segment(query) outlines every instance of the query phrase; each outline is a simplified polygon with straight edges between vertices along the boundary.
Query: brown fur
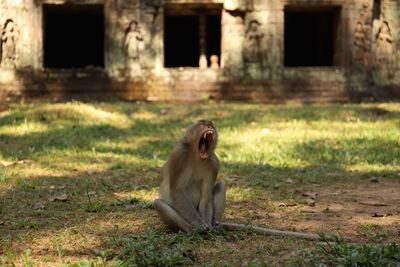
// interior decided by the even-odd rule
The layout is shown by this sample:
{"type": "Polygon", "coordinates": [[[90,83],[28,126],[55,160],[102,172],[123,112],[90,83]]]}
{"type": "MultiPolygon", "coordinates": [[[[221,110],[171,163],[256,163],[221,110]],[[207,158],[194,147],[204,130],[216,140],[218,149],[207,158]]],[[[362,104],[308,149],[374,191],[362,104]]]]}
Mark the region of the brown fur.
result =
{"type": "Polygon", "coordinates": [[[171,153],[161,172],[162,182],[160,188],[160,199],[155,200],[154,204],[157,211],[161,218],[171,229],[189,231],[195,230],[200,231],[208,230],[214,227],[222,217],[225,206],[225,196],[226,190],[223,182],[216,183],[217,176],[220,168],[220,164],[218,159],[214,152],[218,141],[218,133],[213,123],[209,121],[201,120],[188,128],[184,137],[176,146],[171,153]],[[207,139],[207,158],[200,157],[200,140],[208,133],[207,137],[212,136],[212,142],[211,137],[207,139]]]}

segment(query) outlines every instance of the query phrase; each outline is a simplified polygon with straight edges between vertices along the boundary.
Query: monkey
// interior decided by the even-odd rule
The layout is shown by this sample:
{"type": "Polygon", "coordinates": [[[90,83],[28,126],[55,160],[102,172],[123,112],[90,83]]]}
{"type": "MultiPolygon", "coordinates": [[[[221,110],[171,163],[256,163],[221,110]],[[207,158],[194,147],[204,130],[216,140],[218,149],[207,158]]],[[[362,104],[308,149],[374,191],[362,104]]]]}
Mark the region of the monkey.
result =
{"type": "Polygon", "coordinates": [[[220,163],[218,158],[214,152],[218,142],[218,133],[216,127],[211,121],[205,120],[200,120],[188,128],[183,138],[175,147],[161,170],[160,198],[154,201],[154,206],[162,221],[172,230],[182,230],[186,232],[196,231],[203,232],[210,230],[219,225],[224,213],[226,202],[226,187],[223,181],[216,182],[220,167],[220,163]]]}
{"type": "Polygon", "coordinates": [[[262,234],[293,237],[314,240],[329,240],[334,241],[334,239],[321,236],[317,234],[287,231],[242,224],[226,222],[222,222],[222,220],[226,204],[226,194],[227,188],[223,181],[216,182],[220,167],[220,163],[218,158],[214,152],[218,142],[218,133],[215,125],[211,121],[205,120],[200,120],[187,129],[183,139],[178,142],[161,170],[160,198],[154,200],[153,206],[163,222],[173,231],[196,232],[205,232],[217,228],[222,228],[226,230],[242,230],[247,229],[262,234]]]}

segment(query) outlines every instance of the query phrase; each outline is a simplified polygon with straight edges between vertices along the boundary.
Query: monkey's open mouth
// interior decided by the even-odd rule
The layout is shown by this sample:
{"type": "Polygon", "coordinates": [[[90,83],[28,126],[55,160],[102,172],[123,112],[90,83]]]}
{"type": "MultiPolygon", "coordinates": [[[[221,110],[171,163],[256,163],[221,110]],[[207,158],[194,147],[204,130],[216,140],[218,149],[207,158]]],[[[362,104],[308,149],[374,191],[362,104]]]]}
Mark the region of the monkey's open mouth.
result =
{"type": "Polygon", "coordinates": [[[208,151],[212,142],[213,142],[214,138],[214,132],[211,130],[207,130],[209,131],[205,131],[201,137],[199,143],[199,154],[201,159],[205,159],[208,158],[208,151]]]}

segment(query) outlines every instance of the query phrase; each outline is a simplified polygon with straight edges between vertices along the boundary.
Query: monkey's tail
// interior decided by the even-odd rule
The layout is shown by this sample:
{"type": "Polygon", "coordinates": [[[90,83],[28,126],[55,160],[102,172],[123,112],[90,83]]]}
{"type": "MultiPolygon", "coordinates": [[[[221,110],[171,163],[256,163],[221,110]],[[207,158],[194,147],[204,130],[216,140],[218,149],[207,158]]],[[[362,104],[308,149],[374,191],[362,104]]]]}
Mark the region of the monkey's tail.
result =
{"type": "Polygon", "coordinates": [[[305,239],[314,240],[334,241],[334,238],[330,238],[329,236],[322,236],[317,234],[298,232],[280,230],[274,229],[255,226],[236,223],[222,222],[220,224],[224,229],[229,230],[246,230],[246,229],[262,234],[280,236],[285,236],[305,239]]]}

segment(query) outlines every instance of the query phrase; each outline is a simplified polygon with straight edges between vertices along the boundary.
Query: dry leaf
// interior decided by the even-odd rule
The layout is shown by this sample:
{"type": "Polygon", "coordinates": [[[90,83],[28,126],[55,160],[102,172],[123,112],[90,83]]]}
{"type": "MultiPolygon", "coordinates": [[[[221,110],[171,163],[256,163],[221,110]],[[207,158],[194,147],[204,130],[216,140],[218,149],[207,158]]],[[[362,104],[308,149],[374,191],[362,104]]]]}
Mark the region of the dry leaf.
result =
{"type": "Polygon", "coordinates": [[[160,114],[165,114],[169,111],[166,109],[161,109],[160,112],[160,114]]]}
{"type": "Polygon", "coordinates": [[[87,169],[87,173],[90,177],[91,176],[95,173],[94,170],[90,169],[88,171],[87,169]]]}
{"type": "Polygon", "coordinates": [[[29,163],[29,161],[27,160],[21,160],[13,162],[0,160],[0,165],[4,166],[5,167],[11,166],[13,165],[20,164],[29,163]]]}
{"type": "Polygon", "coordinates": [[[378,183],[379,181],[379,177],[373,177],[369,180],[373,183],[378,183]]]}
{"type": "Polygon", "coordinates": [[[49,197],[48,201],[49,200],[51,202],[59,201],[63,201],[63,202],[68,200],[69,198],[68,194],[64,193],[61,194],[49,197]]]}
{"type": "Polygon", "coordinates": [[[66,187],[66,185],[57,186],[51,185],[49,188],[52,190],[61,189],[65,189],[66,187]]]}
{"type": "Polygon", "coordinates": [[[314,207],[316,204],[315,200],[311,199],[307,199],[306,202],[308,206],[314,207]]]}
{"type": "Polygon", "coordinates": [[[316,199],[316,198],[318,194],[319,193],[313,192],[306,192],[301,195],[303,196],[308,197],[312,199],[316,199]]]}
{"type": "Polygon", "coordinates": [[[278,207],[293,207],[298,205],[295,203],[280,203],[279,202],[278,207]]]}
{"type": "Polygon", "coordinates": [[[315,210],[309,209],[303,209],[301,210],[300,211],[300,212],[305,213],[315,213],[315,210]]]}
{"type": "Polygon", "coordinates": [[[10,162],[1,160],[0,162],[0,166],[1,165],[5,167],[7,167],[15,164],[15,162],[10,162]]]}
{"type": "Polygon", "coordinates": [[[360,201],[359,203],[363,205],[374,206],[390,206],[387,204],[382,202],[374,201],[360,201]]]}
{"type": "Polygon", "coordinates": [[[130,210],[136,209],[134,208],[137,206],[133,205],[127,205],[126,204],[125,209],[130,210]]]}
{"type": "Polygon", "coordinates": [[[34,210],[39,210],[44,209],[45,206],[44,205],[42,202],[38,202],[34,204],[33,207],[34,210]]]}
{"type": "Polygon", "coordinates": [[[393,214],[389,213],[385,214],[381,214],[375,213],[371,216],[374,217],[384,217],[393,216],[393,214]]]}
{"type": "Polygon", "coordinates": [[[0,220],[0,225],[5,225],[5,221],[0,220]]]}
{"type": "Polygon", "coordinates": [[[322,194],[321,197],[324,196],[322,197],[336,196],[337,196],[341,193],[339,192],[332,192],[334,193],[330,193],[322,194]]]}
{"type": "Polygon", "coordinates": [[[286,179],[286,182],[290,184],[293,184],[294,182],[294,180],[290,178],[286,179]]]}

